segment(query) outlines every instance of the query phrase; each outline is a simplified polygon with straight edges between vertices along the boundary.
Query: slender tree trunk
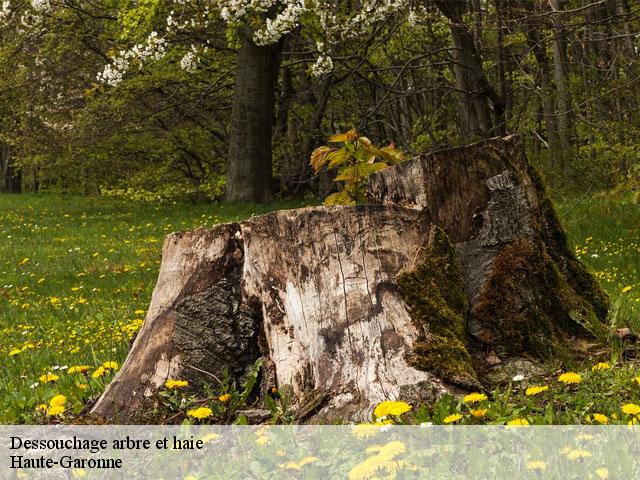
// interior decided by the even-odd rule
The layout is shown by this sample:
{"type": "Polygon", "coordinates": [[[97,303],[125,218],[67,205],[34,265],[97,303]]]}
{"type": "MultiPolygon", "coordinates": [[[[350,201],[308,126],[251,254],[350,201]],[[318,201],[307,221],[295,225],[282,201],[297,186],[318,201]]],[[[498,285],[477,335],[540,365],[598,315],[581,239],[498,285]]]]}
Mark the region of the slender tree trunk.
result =
{"type": "Polygon", "coordinates": [[[553,50],[554,56],[554,73],[557,93],[558,125],[558,132],[563,154],[560,160],[560,166],[564,170],[567,158],[570,154],[572,147],[572,134],[573,128],[572,124],[570,90],[569,91],[567,44],[562,13],[562,8],[565,0],[549,0],[553,11],[552,19],[554,30],[553,50]]]}
{"type": "Polygon", "coordinates": [[[505,131],[504,108],[503,101],[487,80],[482,65],[482,59],[476,47],[473,34],[463,20],[463,15],[468,11],[469,3],[465,0],[435,0],[435,4],[445,17],[449,18],[453,47],[454,72],[457,87],[464,95],[461,104],[462,111],[465,118],[466,128],[475,135],[481,137],[490,137],[505,131]]]}
{"type": "Polygon", "coordinates": [[[8,144],[0,142],[0,192],[5,193],[20,193],[21,187],[21,182],[19,176],[19,172],[16,171],[11,158],[11,150],[8,144]]]}
{"type": "Polygon", "coordinates": [[[267,46],[259,46],[254,43],[248,30],[240,30],[239,35],[241,44],[238,54],[234,98],[231,116],[231,129],[229,137],[229,154],[226,198],[230,201],[244,201],[265,202],[271,198],[273,180],[272,163],[272,133],[275,120],[274,110],[275,104],[275,91],[280,63],[282,47],[281,43],[267,46]]]}

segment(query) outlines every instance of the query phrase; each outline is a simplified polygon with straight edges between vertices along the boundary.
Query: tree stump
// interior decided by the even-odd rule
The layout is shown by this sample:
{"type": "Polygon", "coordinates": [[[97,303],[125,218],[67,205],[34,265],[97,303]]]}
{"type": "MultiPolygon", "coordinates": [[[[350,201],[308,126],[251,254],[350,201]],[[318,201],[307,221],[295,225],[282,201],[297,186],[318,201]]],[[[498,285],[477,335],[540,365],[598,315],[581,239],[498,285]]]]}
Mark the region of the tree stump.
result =
{"type": "Polygon", "coordinates": [[[399,398],[414,404],[432,402],[444,393],[458,393],[489,385],[495,369],[511,361],[526,362],[571,355],[567,338],[597,334],[608,309],[607,297],[571,252],[559,222],[537,176],[526,161],[521,141],[514,136],[416,158],[377,173],[369,178],[370,205],[351,207],[316,207],[270,213],[241,222],[169,235],[165,240],[161,270],[146,319],[123,366],[91,411],[95,415],[121,421],[135,421],[167,379],[187,379],[195,389],[203,382],[215,383],[226,372],[240,382],[259,357],[263,360],[259,396],[274,386],[292,397],[299,421],[366,420],[377,402],[399,398]]]}

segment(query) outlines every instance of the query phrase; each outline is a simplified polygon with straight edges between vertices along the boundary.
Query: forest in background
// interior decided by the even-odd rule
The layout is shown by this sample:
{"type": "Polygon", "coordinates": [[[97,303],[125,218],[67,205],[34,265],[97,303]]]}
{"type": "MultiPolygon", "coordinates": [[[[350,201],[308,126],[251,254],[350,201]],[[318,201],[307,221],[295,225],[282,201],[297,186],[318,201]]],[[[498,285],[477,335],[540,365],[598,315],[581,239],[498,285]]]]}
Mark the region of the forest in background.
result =
{"type": "Polygon", "coordinates": [[[9,0],[0,3],[0,192],[50,191],[86,194],[105,194],[145,200],[208,199],[226,198],[232,200],[265,201],[277,197],[326,196],[334,187],[329,173],[315,174],[309,164],[310,153],[332,134],[355,128],[377,145],[393,144],[408,156],[474,142],[479,139],[515,132],[524,136],[528,155],[547,181],[558,187],[591,191],[637,186],[640,175],[640,74],[639,61],[640,2],[633,0],[366,0],[357,2],[142,0],[9,0]]]}

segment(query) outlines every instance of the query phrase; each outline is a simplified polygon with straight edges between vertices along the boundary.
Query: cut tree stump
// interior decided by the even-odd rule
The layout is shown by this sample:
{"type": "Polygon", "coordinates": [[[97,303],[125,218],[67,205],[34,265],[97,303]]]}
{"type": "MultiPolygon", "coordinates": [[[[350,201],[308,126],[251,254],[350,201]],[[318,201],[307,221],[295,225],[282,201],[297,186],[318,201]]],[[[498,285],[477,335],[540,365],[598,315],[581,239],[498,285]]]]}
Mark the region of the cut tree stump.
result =
{"type": "Polygon", "coordinates": [[[597,336],[607,312],[608,298],[568,248],[562,228],[540,181],[527,162],[520,139],[512,136],[420,157],[376,173],[369,178],[370,205],[351,207],[316,207],[270,213],[241,222],[169,235],[165,241],[160,273],[148,313],[124,364],[91,411],[94,415],[118,421],[140,421],[167,379],[187,379],[195,390],[204,382],[216,384],[226,373],[240,383],[258,359],[262,359],[259,398],[273,386],[291,396],[298,421],[368,420],[375,404],[387,399],[401,399],[413,404],[430,403],[445,393],[460,393],[488,386],[501,368],[510,364],[519,366],[572,355],[570,338],[597,336]]]}

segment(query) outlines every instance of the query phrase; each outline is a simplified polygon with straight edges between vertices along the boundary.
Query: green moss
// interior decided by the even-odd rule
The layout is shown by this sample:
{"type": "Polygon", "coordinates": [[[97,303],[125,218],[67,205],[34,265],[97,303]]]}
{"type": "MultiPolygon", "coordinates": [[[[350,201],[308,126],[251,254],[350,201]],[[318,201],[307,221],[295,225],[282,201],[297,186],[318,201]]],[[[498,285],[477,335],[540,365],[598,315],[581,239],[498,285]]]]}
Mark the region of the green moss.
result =
{"type": "Polygon", "coordinates": [[[422,333],[421,337],[408,357],[409,363],[416,368],[432,372],[448,382],[465,386],[477,385],[477,378],[470,355],[466,347],[465,319],[467,308],[467,299],[464,278],[454,249],[444,231],[437,227],[433,227],[430,236],[429,246],[421,249],[417,264],[414,270],[400,274],[398,278],[399,289],[408,307],[413,320],[422,333]]]}
{"type": "Polygon", "coordinates": [[[540,204],[540,210],[543,221],[541,234],[548,248],[549,254],[560,267],[562,272],[566,277],[570,287],[577,294],[582,297],[583,301],[602,323],[606,320],[610,304],[610,300],[607,294],[585,267],[576,257],[573,251],[569,248],[566,233],[558,217],[540,176],[533,167],[529,167],[529,174],[536,189],[540,204]]]}

